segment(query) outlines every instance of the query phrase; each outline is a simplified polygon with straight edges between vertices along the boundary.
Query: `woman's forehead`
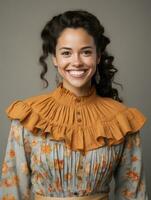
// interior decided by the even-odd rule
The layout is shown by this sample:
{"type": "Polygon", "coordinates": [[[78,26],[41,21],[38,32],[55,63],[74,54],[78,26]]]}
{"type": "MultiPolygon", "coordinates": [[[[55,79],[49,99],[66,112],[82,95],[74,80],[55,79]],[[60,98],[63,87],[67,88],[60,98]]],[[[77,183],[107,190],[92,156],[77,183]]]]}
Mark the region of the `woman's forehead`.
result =
{"type": "Polygon", "coordinates": [[[94,47],[94,42],[93,37],[89,34],[88,33],[85,29],[81,28],[66,28],[61,34],[59,38],[58,39],[57,44],[59,47],[62,46],[66,46],[70,45],[75,46],[80,45],[81,47],[88,46],[94,47]]]}

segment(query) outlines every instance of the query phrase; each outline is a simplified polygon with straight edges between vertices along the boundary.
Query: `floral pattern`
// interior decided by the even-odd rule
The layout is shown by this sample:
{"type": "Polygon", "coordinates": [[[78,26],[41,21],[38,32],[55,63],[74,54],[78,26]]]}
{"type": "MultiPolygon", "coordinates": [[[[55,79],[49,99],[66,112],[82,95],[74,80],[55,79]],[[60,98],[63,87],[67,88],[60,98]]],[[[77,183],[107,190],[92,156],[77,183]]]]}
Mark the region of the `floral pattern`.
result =
{"type": "Polygon", "coordinates": [[[109,185],[113,176],[115,180],[115,200],[147,200],[146,188],[143,164],[139,131],[135,133],[127,135],[124,142],[116,145],[100,147],[96,149],[88,151],[87,155],[83,155],[80,151],[73,151],[67,148],[63,141],[56,141],[51,138],[49,134],[45,136],[41,135],[40,130],[38,134],[33,134],[24,127],[21,124],[17,119],[12,120],[8,141],[5,158],[3,163],[2,172],[0,192],[0,199],[5,200],[27,200],[34,198],[35,193],[46,196],[64,197],[79,196],[87,195],[100,192],[109,192],[110,190],[109,185]]]}

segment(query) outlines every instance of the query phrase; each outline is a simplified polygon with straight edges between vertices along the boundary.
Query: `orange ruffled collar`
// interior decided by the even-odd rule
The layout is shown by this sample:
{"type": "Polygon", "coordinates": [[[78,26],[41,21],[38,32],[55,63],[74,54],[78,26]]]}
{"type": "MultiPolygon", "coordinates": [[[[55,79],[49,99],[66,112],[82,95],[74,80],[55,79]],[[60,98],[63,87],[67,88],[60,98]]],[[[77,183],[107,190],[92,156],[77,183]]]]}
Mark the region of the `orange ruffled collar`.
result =
{"type": "Polygon", "coordinates": [[[41,133],[44,135],[49,134],[52,139],[58,141],[63,140],[68,148],[75,150],[79,150],[85,153],[90,150],[98,148],[105,145],[112,145],[121,143],[126,135],[137,131],[145,124],[146,118],[138,109],[134,108],[129,108],[124,104],[110,98],[97,96],[95,87],[92,87],[88,95],[84,96],[78,97],[67,89],[63,87],[62,82],[56,89],[49,93],[43,94],[38,96],[34,96],[24,100],[18,100],[13,102],[6,110],[7,115],[11,119],[19,119],[22,125],[33,134],[37,134],[41,133]]]}

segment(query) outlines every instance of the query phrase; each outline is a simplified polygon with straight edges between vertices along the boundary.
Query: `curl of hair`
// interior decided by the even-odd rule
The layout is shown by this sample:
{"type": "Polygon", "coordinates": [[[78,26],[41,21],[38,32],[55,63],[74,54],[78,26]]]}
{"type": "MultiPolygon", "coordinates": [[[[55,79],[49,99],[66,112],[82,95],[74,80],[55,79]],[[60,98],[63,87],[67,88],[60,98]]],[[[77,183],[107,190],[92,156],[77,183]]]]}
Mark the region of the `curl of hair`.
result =
{"type": "Polygon", "coordinates": [[[114,77],[115,75],[118,71],[115,66],[112,65],[114,58],[114,57],[108,54],[106,50],[106,46],[110,43],[110,39],[104,35],[104,28],[100,23],[96,16],[86,11],[82,10],[73,10],[71,11],[67,11],[63,13],[53,17],[51,20],[47,22],[43,29],[41,33],[41,37],[43,42],[42,47],[42,54],[39,59],[39,61],[42,67],[42,71],[41,72],[40,77],[46,84],[45,88],[47,88],[49,84],[45,77],[45,73],[46,74],[48,70],[48,66],[47,65],[46,60],[50,54],[56,55],[56,47],[57,41],[62,32],[65,28],[84,28],[93,38],[96,46],[96,50],[98,55],[101,55],[100,63],[97,65],[97,69],[95,73],[92,78],[91,83],[95,85],[97,94],[100,96],[105,97],[109,97],[114,99],[120,102],[124,102],[123,101],[119,96],[117,88],[113,88],[113,83],[122,86],[121,84],[114,82],[114,77]],[[99,74],[99,82],[97,79],[99,74]],[[96,73],[98,70],[98,74],[96,73]]]}

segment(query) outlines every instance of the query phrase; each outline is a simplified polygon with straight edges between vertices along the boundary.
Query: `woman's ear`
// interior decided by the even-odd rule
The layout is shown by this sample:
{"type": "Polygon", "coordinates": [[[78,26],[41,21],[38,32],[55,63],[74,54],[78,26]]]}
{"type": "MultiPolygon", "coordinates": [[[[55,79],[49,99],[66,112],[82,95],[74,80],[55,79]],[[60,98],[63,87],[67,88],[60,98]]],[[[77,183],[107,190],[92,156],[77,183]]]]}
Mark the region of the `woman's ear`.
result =
{"type": "Polygon", "coordinates": [[[101,59],[101,55],[98,55],[97,58],[97,64],[99,64],[101,59]]]}
{"type": "Polygon", "coordinates": [[[57,66],[57,62],[56,57],[55,55],[52,55],[52,61],[54,66],[57,66]]]}

